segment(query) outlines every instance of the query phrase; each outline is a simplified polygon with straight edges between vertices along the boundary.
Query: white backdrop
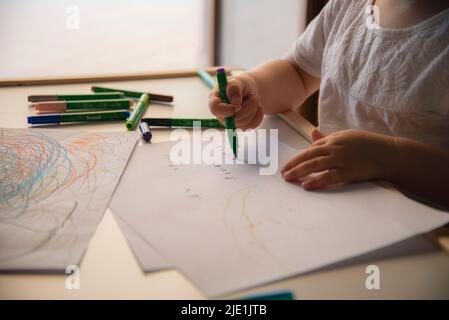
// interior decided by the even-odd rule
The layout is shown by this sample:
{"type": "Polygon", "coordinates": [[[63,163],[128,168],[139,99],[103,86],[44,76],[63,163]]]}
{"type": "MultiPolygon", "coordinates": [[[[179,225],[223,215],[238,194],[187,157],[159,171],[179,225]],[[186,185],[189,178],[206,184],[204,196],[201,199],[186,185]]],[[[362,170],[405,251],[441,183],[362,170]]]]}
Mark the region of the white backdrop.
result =
{"type": "Polygon", "coordinates": [[[186,68],[209,65],[209,34],[211,19],[208,10],[209,0],[37,0],[0,0],[0,77],[14,77],[72,75],[99,73],[126,72],[186,68]]]}
{"type": "Polygon", "coordinates": [[[306,24],[306,0],[223,0],[222,41],[221,52],[221,63],[225,65],[242,66],[246,68],[251,68],[262,62],[280,57],[291,48],[295,39],[299,36],[304,29],[306,24]]]}

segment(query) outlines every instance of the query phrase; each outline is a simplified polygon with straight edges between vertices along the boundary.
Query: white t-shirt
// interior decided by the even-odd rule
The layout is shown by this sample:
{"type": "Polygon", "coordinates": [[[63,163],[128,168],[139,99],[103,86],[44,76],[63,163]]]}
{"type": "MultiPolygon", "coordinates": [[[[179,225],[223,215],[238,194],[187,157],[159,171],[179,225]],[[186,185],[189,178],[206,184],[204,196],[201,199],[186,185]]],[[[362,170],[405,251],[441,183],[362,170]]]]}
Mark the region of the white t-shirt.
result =
{"type": "Polygon", "coordinates": [[[319,105],[319,114],[320,128],[325,134],[349,128],[367,130],[393,136],[405,137],[446,148],[449,148],[449,9],[442,12],[412,27],[404,29],[385,29],[374,23],[370,11],[365,11],[371,4],[373,0],[331,0],[317,18],[310,24],[305,32],[296,42],[290,54],[299,67],[314,76],[321,78],[319,105]]]}

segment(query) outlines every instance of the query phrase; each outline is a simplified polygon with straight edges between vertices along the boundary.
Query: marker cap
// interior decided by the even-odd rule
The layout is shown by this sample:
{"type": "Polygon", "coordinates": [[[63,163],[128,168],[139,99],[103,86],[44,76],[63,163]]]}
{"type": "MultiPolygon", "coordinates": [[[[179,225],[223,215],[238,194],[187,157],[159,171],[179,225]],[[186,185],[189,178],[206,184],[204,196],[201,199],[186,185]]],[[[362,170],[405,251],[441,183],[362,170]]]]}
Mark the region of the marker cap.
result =
{"type": "Polygon", "coordinates": [[[147,142],[151,140],[152,138],[152,133],[150,129],[148,124],[146,122],[142,122],[139,124],[139,128],[142,134],[143,139],[147,142]]]}
{"type": "Polygon", "coordinates": [[[28,123],[32,125],[39,124],[50,124],[54,123],[55,124],[59,124],[61,119],[60,115],[58,114],[50,114],[52,115],[40,116],[29,116],[28,119],[28,123]]]}
{"type": "Polygon", "coordinates": [[[39,102],[35,104],[35,110],[37,114],[54,113],[62,113],[66,111],[67,106],[66,102],[62,101],[62,102],[57,101],[53,102],[39,102]]]}

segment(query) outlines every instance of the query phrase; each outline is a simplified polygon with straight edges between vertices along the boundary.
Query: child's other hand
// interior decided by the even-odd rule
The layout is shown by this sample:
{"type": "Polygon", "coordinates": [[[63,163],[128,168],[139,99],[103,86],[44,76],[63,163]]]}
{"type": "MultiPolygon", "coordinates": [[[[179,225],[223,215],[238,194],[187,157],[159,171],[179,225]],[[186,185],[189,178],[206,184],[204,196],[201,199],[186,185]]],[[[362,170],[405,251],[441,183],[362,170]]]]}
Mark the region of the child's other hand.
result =
{"type": "Polygon", "coordinates": [[[347,130],[334,133],[328,136],[325,136],[315,129],[312,134],[314,142],[309,148],[288,162],[281,172],[285,180],[291,182],[300,181],[304,189],[311,190],[321,189],[326,187],[343,183],[348,183],[386,179],[389,166],[382,160],[384,155],[386,155],[394,150],[394,138],[358,130],[347,130]]]}
{"type": "Polygon", "coordinates": [[[263,119],[264,115],[263,108],[260,102],[259,95],[255,81],[249,76],[244,75],[231,78],[228,80],[227,94],[231,104],[227,104],[222,102],[219,96],[219,91],[217,87],[214,88],[209,98],[209,106],[212,113],[224,124],[224,118],[235,115],[236,123],[237,128],[244,130],[253,129],[259,126],[263,119]]]}

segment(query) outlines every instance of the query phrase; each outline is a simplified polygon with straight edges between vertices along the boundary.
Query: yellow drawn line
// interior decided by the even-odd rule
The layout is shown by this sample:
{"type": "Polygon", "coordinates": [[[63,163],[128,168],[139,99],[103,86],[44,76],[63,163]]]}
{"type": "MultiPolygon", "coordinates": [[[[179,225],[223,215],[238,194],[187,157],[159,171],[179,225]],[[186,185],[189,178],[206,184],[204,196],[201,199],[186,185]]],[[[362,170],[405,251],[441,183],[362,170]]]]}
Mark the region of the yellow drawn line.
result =
{"type": "Polygon", "coordinates": [[[240,252],[244,255],[246,255],[244,251],[241,247],[235,231],[232,227],[226,220],[231,204],[233,197],[237,195],[242,191],[240,190],[230,194],[227,199],[226,204],[222,212],[221,219],[223,223],[230,232],[234,241],[236,244],[240,252]]]}
{"type": "Polygon", "coordinates": [[[247,199],[251,191],[251,189],[247,189],[244,193],[242,199],[242,204],[240,212],[244,217],[247,222],[248,228],[251,235],[253,239],[264,252],[276,263],[281,267],[287,270],[288,271],[293,271],[290,267],[285,264],[274,255],[258,237],[255,231],[255,226],[246,211],[247,201],[247,199]]]}
{"type": "Polygon", "coordinates": [[[286,265],[275,256],[271,252],[263,243],[257,236],[255,226],[246,211],[248,197],[250,194],[253,187],[242,189],[230,194],[227,199],[226,204],[222,212],[221,220],[230,232],[234,241],[236,244],[240,252],[246,256],[247,255],[241,246],[236,232],[232,226],[228,223],[226,219],[229,213],[229,210],[231,206],[232,200],[243,192],[241,205],[240,210],[240,214],[245,218],[246,222],[250,235],[263,252],[268,256],[278,265],[282,268],[288,271],[292,271],[292,269],[286,265]]]}

